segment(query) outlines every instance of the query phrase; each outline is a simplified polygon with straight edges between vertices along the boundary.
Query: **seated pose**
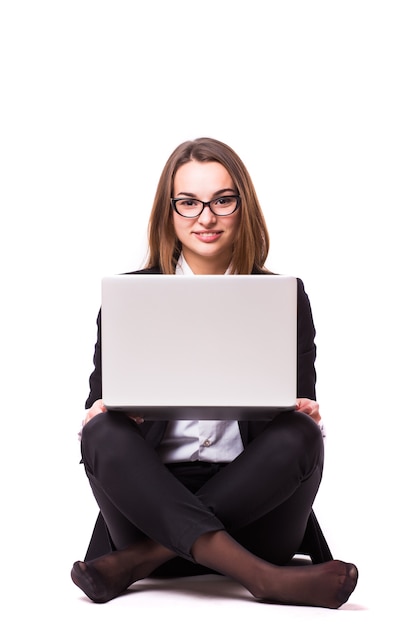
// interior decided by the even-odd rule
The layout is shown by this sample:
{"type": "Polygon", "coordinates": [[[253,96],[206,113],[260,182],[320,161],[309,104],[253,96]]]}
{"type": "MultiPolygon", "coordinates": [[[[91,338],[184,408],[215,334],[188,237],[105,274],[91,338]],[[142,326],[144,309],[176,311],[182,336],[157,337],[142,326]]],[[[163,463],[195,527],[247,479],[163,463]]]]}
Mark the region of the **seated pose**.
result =
{"type": "MultiPolygon", "coordinates": [[[[94,362],[81,437],[82,461],[100,512],[85,559],[74,563],[71,573],[72,580],[93,602],[104,603],[120,595],[133,583],[148,576],[180,576],[214,572],[229,577],[244,586],[254,598],[277,603],[338,608],[348,600],[357,583],[358,572],[355,565],[333,559],[312,508],[321,481],[323,466],[323,439],[320,424],[321,419],[315,393],[315,332],[310,306],[302,281],[298,279],[298,335],[297,410],[286,411],[267,421],[150,421],[105,409],[102,399],[100,314],[94,362]],[[293,556],[302,553],[310,555],[312,564],[296,567],[290,564],[293,556]],[[214,442],[211,446],[203,445],[207,438],[214,442]]],[[[146,268],[134,273],[151,274],[269,274],[264,265],[270,244],[267,229],[252,181],[242,161],[230,147],[214,139],[202,138],[179,145],[168,159],[160,177],[149,222],[149,253],[146,268]]],[[[215,325],[202,329],[196,340],[196,349],[216,339],[215,325]]]]}

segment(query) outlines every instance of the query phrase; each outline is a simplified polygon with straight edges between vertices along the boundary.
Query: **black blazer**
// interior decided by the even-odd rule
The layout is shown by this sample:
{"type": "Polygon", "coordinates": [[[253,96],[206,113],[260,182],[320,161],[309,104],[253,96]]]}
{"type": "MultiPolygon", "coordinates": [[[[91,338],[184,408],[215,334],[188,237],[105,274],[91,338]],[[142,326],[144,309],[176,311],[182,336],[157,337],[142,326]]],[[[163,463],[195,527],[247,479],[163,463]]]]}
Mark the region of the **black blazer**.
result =
{"type": "MultiPolygon", "coordinates": [[[[315,330],[309,300],[301,280],[297,278],[298,286],[297,311],[297,397],[316,399],[315,385],[316,381],[315,362],[316,353],[315,338],[315,330]]],[[[313,512],[312,511],[304,540],[299,552],[310,555],[313,562],[323,562],[332,559],[330,551],[313,512]]],[[[89,379],[90,387],[90,392],[85,405],[86,409],[90,408],[94,402],[102,397],[101,346],[101,311],[97,319],[97,340],[94,353],[94,369],[89,379]]],[[[87,561],[111,551],[111,544],[103,518],[100,513],[86,555],[87,561]]],[[[138,426],[141,430],[145,439],[154,447],[158,446],[163,437],[167,423],[163,421],[147,421],[138,426]]],[[[243,446],[247,446],[265,427],[266,422],[248,421],[241,421],[239,425],[243,446]]],[[[157,268],[134,271],[129,274],[162,274],[161,270],[157,268]]]]}

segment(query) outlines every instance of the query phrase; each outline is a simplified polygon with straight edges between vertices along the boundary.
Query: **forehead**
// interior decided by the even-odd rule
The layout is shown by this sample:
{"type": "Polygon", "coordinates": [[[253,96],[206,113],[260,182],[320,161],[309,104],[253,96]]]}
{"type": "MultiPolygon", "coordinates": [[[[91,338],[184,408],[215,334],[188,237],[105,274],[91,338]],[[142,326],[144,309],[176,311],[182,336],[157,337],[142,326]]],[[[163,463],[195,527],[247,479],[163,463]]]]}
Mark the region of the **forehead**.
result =
{"type": "Polygon", "coordinates": [[[176,173],[174,179],[174,194],[187,193],[197,195],[201,195],[205,193],[209,195],[221,190],[228,189],[234,189],[233,181],[227,169],[221,164],[217,162],[206,162],[190,161],[179,168],[176,173]]]}

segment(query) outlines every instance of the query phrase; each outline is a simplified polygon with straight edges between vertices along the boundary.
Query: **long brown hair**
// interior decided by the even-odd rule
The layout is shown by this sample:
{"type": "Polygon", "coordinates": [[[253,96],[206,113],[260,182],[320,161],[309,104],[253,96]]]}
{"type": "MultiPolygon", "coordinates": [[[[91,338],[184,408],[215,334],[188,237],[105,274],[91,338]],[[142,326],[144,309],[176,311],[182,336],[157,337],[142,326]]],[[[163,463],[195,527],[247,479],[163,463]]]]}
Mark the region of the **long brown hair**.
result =
{"type": "Polygon", "coordinates": [[[227,169],[241,198],[240,210],[241,214],[239,230],[235,241],[231,264],[231,272],[239,274],[249,274],[253,271],[266,271],[264,265],[269,249],[269,237],[264,217],[250,176],[240,157],[227,145],[217,140],[209,138],[200,138],[193,141],[186,141],[176,148],[167,161],[160,177],[149,221],[148,234],[149,249],[147,263],[147,267],[159,267],[163,273],[170,274],[175,273],[176,264],[181,252],[181,244],[175,235],[170,200],[172,196],[174,178],[179,167],[192,160],[200,162],[219,162],[227,169]]]}

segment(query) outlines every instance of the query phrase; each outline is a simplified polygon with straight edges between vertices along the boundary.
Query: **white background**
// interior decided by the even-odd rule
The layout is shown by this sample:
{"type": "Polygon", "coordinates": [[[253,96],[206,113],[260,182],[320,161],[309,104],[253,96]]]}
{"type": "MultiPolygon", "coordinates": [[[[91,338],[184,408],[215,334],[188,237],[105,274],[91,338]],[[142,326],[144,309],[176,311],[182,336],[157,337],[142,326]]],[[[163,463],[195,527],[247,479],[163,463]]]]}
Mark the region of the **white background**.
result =
{"type": "Polygon", "coordinates": [[[267,265],[271,270],[301,276],[310,297],[317,329],[318,396],[327,428],[327,465],[315,509],[336,557],[356,562],[361,570],[363,603],[404,592],[406,556],[415,550],[413,507],[415,502],[415,389],[416,369],[415,244],[417,115],[415,2],[400,1],[229,1],[26,1],[13,0],[0,3],[0,156],[1,260],[2,538],[19,574],[6,573],[11,589],[21,589],[22,567],[34,593],[45,594],[51,578],[67,583],[72,561],[83,557],[97,510],[80,466],[77,433],[88,388],[102,275],[137,269],[144,260],[147,221],[157,181],[166,159],[180,141],[208,135],[232,145],[250,170],[271,232],[271,251],[267,265]]]}

